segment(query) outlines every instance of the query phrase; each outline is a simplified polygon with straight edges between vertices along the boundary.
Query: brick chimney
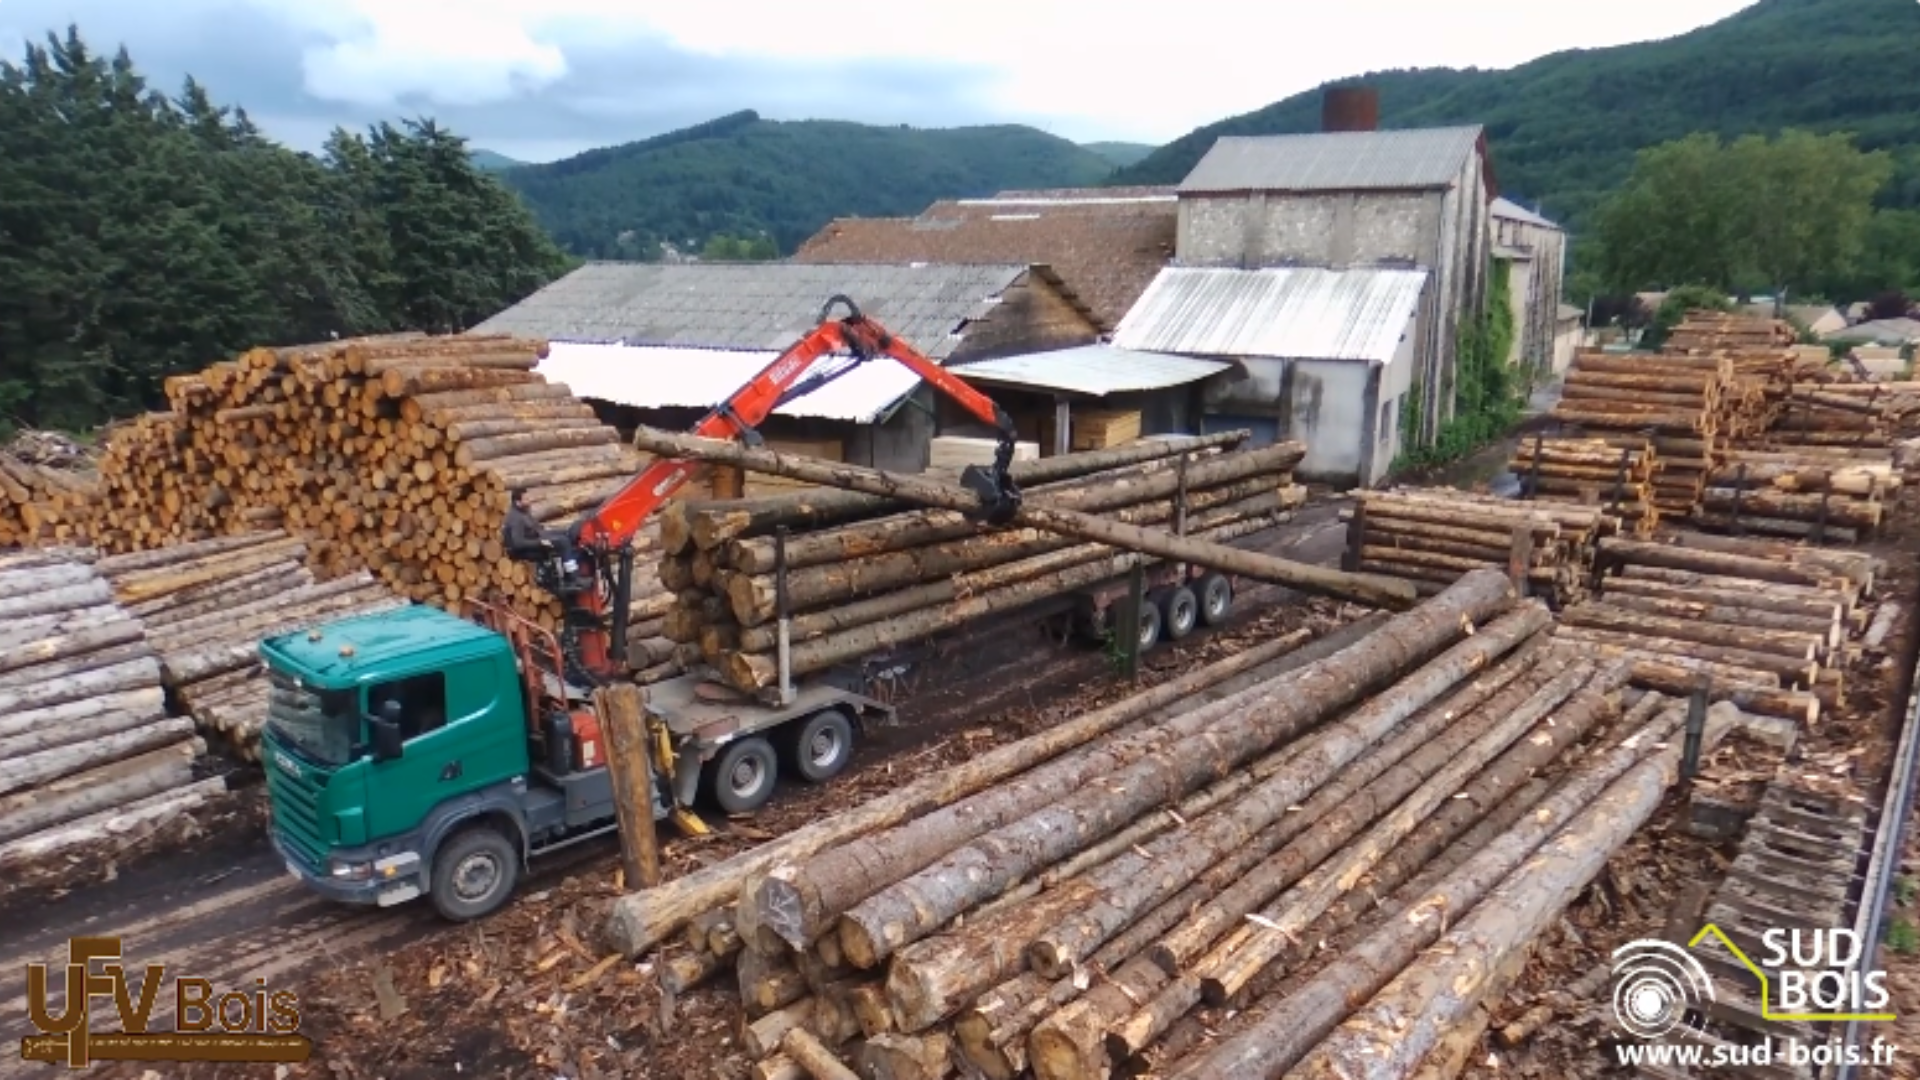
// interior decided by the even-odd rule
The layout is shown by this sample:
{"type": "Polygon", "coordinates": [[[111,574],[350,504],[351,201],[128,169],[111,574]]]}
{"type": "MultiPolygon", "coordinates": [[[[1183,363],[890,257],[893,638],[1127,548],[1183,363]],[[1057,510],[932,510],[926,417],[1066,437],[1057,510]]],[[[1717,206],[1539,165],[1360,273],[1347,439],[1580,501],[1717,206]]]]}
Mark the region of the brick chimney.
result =
{"type": "Polygon", "coordinates": [[[1379,112],[1377,89],[1369,86],[1331,87],[1324,92],[1322,130],[1326,132],[1364,132],[1378,130],[1379,112]]]}

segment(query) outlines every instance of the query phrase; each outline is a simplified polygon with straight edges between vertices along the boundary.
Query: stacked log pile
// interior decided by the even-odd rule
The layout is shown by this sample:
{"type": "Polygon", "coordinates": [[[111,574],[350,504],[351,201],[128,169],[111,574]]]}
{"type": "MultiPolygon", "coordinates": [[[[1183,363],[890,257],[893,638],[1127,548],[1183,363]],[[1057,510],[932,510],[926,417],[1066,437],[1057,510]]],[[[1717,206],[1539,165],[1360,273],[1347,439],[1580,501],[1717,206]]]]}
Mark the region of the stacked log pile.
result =
{"type": "MultiPolygon", "coordinates": [[[[647,646],[658,653],[675,646],[674,660],[704,659],[735,687],[751,692],[776,681],[780,559],[784,557],[793,674],[799,675],[1107,580],[1125,569],[1115,548],[1031,528],[984,529],[955,510],[909,509],[898,502],[845,491],[816,489],[787,496],[738,502],[685,503],[666,509],[659,578],[679,599],[662,623],[664,641],[647,646]],[[777,533],[785,528],[784,555],[777,533]]],[[[1291,441],[1256,450],[1235,450],[1245,431],[1192,439],[1142,441],[1110,449],[1014,463],[1027,504],[1096,512],[1122,522],[1184,530],[1192,536],[1222,541],[1266,528],[1305,499],[1305,489],[1292,483],[1292,468],[1304,457],[1304,445],[1291,441]]]]}
{"type": "MultiPolygon", "coordinates": [[[[257,646],[263,638],[303,628],[310,624],[401,607],[408,603],[363,570],[319,583],[308,569],[305,541],[278,531],[194,542],[151,551],[101,558],[92,569],[110,584],[116,603],[145,627],[140,649],[157,660],[160,674],[176,708],[197,720],[203,733],[224,739],[242,759],[257,760],[259,729],[265,718],[268,684],[257,646]]],[[[93,692],[112,695],[123,688],[103,684],[93,692]]]]}
{"type": "Polygon", "coordinates": [[[97,480],[92,456],[72,441],[49,433],[28,431],[0,449],[0,548],[47,544],[70,546],[87,543],[96,512],[97,480]]]}
{"type": "MultiPolygon", "coordinates": [[[[550,622],[558,616],[557,602],[533,586],[530,566],[506,558],[499,535],[512,488],[528,489],[537,518],[557,524],[593,506],[637,472],[643,461],[563,385],[550,384],[533,372],[545,344],[502,336],[395,335],[285,348],[260,348],[165,384],[170,411],[139,417],[110,438],[102,459],[103,509],[95,541],[118,554],[276,527],[306,539],[308,564],[322,580],[363,570],[410,599],[458,608],[467,598],[498,593],[526,615],[550,622]]],[[[663,615],[671,600],[648,573],[635,580],[637,623],[663,615]]],[[[654,533],[644,530],[635,546],[646,551],[654,533]]]]}
{"type": "MultiPolygon", "coordinates": [[[[1278,1076],[1486,897],[1506,878],[1535,872],[1534,852],[1578,851],[1594,871],[1654,809],[1673,775],[1683,710],[1650,693],[1614,724],[1629,665],[1579,657],[1550,645],[1551,615],[1539,600],[1517,600],[1504,573],[1479,569],[1406,614],[1384,617],[1285,654],[1273,644],[1069,722],[679,880],[616,900],[608,937],[630,956],[684,933],[690,947],[659,962],[669,996],[731,973],[748,1008],[743,1040],[763,1077],[832,1076],[835,1059],[882,1080],[949,1075],[1107,1077],[1123,1069],[1189,1077],[1278,1076]],[[1345,981],[1332,993],[1315,983],[1310,1019],[1263,1029],[1251,1045],[1291,1047],[1254,1070],[1224,1064],[1243,1042],[1196,1049],[1195,1034],[1220,1022],[1216,1006],[1284,1012],[1302,999],[1284,988],[1339,928],[1358,933],[1326,969],[1345,981]],[[1450,903],[1438,917],[1409,917],[1438,889],[1450,903]]],[[[1505,915],[1536,931],[1557,916],[1567,896],[1538,889],[1505,915]]]]}
{"type": "Polygon", "coordinates": [[[1654,454],[1653,501],[1661,514],[1682,518],[1694,510],[1717,448],[1728,438],[1764,430],[1765,390],[1736,378],[1734,362],[1726,356],[1618,355],[1589,350],[1578,353],[1566,379],[1563,396],[1549,415],[1585,436],[1648,441],[1654,454]]]}
{"type": "Polygon", "coordinates": [[[1836,544],[1853,544],[1875,536],[1884,518],[1885,504],[1902,483],[1902,473],[1895,470],[1892,451],[1864,451],[1827,447],[1803,447],[1793,449],[1733,450],[1720,454],[1691,524],[1706,530],[1797,538],[1836,544]]]}
{"type": "Polygon", "coordinates": [[[1638,536],[1650,535],[1659,524],[1654,485],[1658,462],[1652,441],[1638,438],[1591,438],[1537,435],[1517,448],[1507,467],[1520,478],[1524,500],[1551,499],[1600,506],[1638,536]]]}
{"type": "Polygon", "coordinates": [[[1876,576],[1876,560],[1861,553],[1688,533],[1664,543],[1604,540],[1599,550],[1600,597],[1562,611],[1557,636],[1592,653],[1632,661],[1636,685],[1671,693],[1689,693],[1704,678],[1713,699],[1729,701],[1748,712],[1808,723],[1844,703],[1844,672],[1857,650],[1876,576]]]}
{"type": "Polygon", "coordinates": [[[158,826],[225,790],[223,779],[195,781],[195,766],[206,751],[191,719],[169,717],[162,685],[162,669],[141,617],[116,601],[108,582],[85,549],[51,549],[0,556],[0,875],[10,876],[27,866],[87,845],[158,826]]]}
{"type": "Polygon", "coordinates": [[[1799,335],[1790,322],[1770,317],[1703,309],[1690,309],[1673,329],[1663,344],[1664,349],[1678,352],[1747,349],[1780,351],[1794,346],[1799,335]]]}
{"type": "Polygon", "coordinates": [[[1356,509],[1341,514],[1348,524],[1345,569],[1411,580],[1423,595],[1433,595],[1474,569],[1492,567],[1526,582],[1527,591],[1559,607],[1585,596],[1597,543],[1622,532],[1622,520],[1603,507],[1546,501],[1519,501],[1446,489],[1395,488],[1390,490],[1358,492],[1356,509]]]}
{"type": "Polygon", "coordinates": [[[1778,406],[1765,440],[1768,446],[1785,447],[1885,448],[1903,435],[1920,433],[1920,383],[1802,383],[1777,389],[1778,406]]]}

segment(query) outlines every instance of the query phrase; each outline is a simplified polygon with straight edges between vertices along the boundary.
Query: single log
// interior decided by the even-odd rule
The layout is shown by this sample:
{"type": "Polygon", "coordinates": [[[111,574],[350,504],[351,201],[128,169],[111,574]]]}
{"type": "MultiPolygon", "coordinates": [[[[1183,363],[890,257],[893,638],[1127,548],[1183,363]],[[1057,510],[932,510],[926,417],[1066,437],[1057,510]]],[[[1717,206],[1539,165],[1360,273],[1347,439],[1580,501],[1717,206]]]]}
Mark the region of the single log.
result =
{"type": "MultiPolygon", "coordinates": [[[[1396,610],[1412,606],[1417,595],[1407,582],[1346,573],[1117,522],[1081,512],[1023,505],[1010,523],[1039,528],[1291,588],[1301,592],[1396,610]]],[[[781,475],[804,481],[858,490],[960,511],[978,509],[979,498],[961,487],[837,463],[829,463],[690,436],[671,436],[642,427],[635,435],[635,446],[657,454],[690,458],[781,475]]]]}
{"type": "Polygon", "coordinates": [[[1256,660],[1230,659],[1169,683],[1163,696],[1134,714],[1098,710],[980,755],[954,767],[919,779],[860,806],[810,824],[742,854],[648,890],[629,894],[614,901],[606,936],[626,956],[636,955],[677,931],[695,916],[738,897],[744,909],[758,902],[753,894],[742,895],[742,881],[786,863],[794,863],[867,833],[891,827],[972,794],[1114,730],[1168,701],[1176,700],[1238,670],[1272,660],[1286,652],[1291,643],[1275,641],[1265,646],[1270,651],[1256,660]]]}
{"type": "Polygon", "coordinates": [[[6,571],[0,571],[0,600],[12,599],[28,594],[82,585],[98,579],[98,572],[89,565],[78,563],[62,563],[43,568],[6,571]]]}
{"type": "MultiPolygon", "coordinates": [[[[1532,856],[1507,880],[1478,903],[1428,954],[1415,961],[1325,1039],[1293,1074],[1317,1080],[1400,1077],[1415,1069],[1449,1028],[1460,1025],[1507,957],[1537,936],[1605,866],[1608,859],[1653,815],[1678,771],[1677,747],[1637,767],[1532,856]]],[[[1731,719],[1722,717],[1720,731],[1732,727],[1731,719]]]]}
{"type": "MultiPolygon", "coordinates": [[[[111,841],[123,843],[143,830],[149,831],[205,804],[227,790],[224,778],[215,777],[188,786],[161,793],[114,809],[59,825],[0,845],[0,870],[9,870],[33,864],[65,851],[111,841]]],[[[197,738],[190,741],[204,753],[204,745],[197,738]]]]}
{"type": "Polygon", "coordinates": [[[1683,706],[1667,709],[1621,745],[1591,756],[1569,776],[1562,786],[1500,837],[1428,891],[1426,896],[1357,944],[1238,1033],[1194,1057],[1172,1075],[1174,1080],[1208,1080],[1228,1076],[1250,1080],[1277,1080],[1349,1014],[1353,1002],[1364,1002],[1441,936],[1452,915],[1468,910],[1532,855],[1535,850],[1600,799],[1601,814],[1614,807],[1655,808],[1667,784],[1668,771],[1677,767],[1679,748],[1654,749],[1683,723],[1683,706]]]}
{"type": "Polygon", "coordinates": [[[807,1026],[813,1016],[816,999],[809,997],[777,1010],[770,1012],[747,1024],[742,1039],[742,1047],[751,1057],[764,1058],[777,1052],[787,1032],[807,1026]]]}
{"type": "Polygon", "coordinates": [[[741,904],[754,910],[759,925],[772,930],[795,949],[804,948],[830,930],[836,918],[856,903],[922,869],[965,842],[1047,805],[1065,791],[1117,766],[1129,748],[1137,751],[1149,743],[1136,737],[1088,747],[1089,742],[1236,677],[1296,654],[1302,639],[1288,634],[1079,717],[1012,747],[1031,742],[1031,767],[1009,781],[973,789],[980,793],[950,802],[899,827],[874,832],[802,862],[787,863],[770,870],[741,904]]]}
{"type": "MultiPolygon", "coordinates": [[[[668,553],[682,552],[689,543],[706,550],[738,537],[770,532],[778,526],[818,527],[881,514],[912,510],[910,502],[855,491],[827,488],[751,500],[731,500],[714,503],[689,503],[663,523],[663,546],[668,553]]],[[[1021,485],[1042,484],[1207,449],[1235,447],[1252,436],[1245,429],[1202,436],[1142,441],[1113,449],[1014,462],[1009,473],[1021,485]]]]}
{"type": "Polygon", "coordinates": [[[0,599],[0,619],[13,620],[111,603],[115,597],[107,580],[97,578],[89,582],[54,589],[25,593],[6,599],[0,599]]]}
{"type": "MultiPolygon", "coordinates": [[[[848,911],[840,923],[844,953],[857,965],[877,960],[925,936],[969,908],[1037,870],[1113,833],[1157,803],[1176,800],[1222,770],[1231,768],[1383,685],[1469,628],[1515,603],[1504,575],[1487,571],[1470,573],[1434,600],[1398,618],[1359,644],[1288,678],[1284,690],[1264,688],[1173,720],[1165,730],[1177,740],[1162,757],[1138,762],[962,849],[848,911]]],[[[889,971],[888,989],[906,1032],[922,1030],[1011,973],[1003,965],[955,963],[949,939],[900,955],[889,971]]],[[[1433,662],[1451,671],[1486,663],[1514,647],[1549,619],[1543,606],[1529,601],[1433,662]]],[[[1358,731],[1351,742],[1330,741],[1321,766],[1330,772],[1355,756],[1383,731],[1425,702],[1416,700],[1409,708],[1385,712],[1379,730],[1358,731]]]]}
{"type": "Polygon", "coordinates": [[[1699,660],[1771,674],[1788,684],[1807,684],[1817,677],[1820,665],[1810,660],[1794,660],[1773,654],[1710,645],[1694,641],[1617,632],[1563,624],[1556,635],[1572,642],[1609,646],[1699,660]]]}
{"type": "Polygon", "coordinates": [[[1817,531],[1821,542],[1832,544],[1851,544],[1859,542],[1862,531],[1839,523],[1820,526],[1810,522],[1780,518],[1756,517],[1744,511],[1737,519],[1728,513],[1698,511],[1688,514],[1688,523],[1696,528],[1770,536],[1813,539],[1817,531]]]}
{"type": "Polygon", "coordinates": [[[111,556],[97,560],[92,566],[103,576],[113,578],[134,572],[150,570],[198,560],[210,556],[227,554],[258,546],[263,543],[286,538],[288,534],[282,531],[252,533],[173,545],[148,551],[111,556]]]}
{"type": "Polygon", "coordinates": [[[76,722],[50,727],[42,727],[9,737],[0,738],[0,760],[13,759],[128,731],[164,719],[165,707],[157,701],[132,710],[118,711],[97,711],[76,722]]]}
{"type": "MultiPolygon", "coordinates": [[[[79,651],[67,658],[18,669],[0,676],[0,691],[8,690],[76,676],[84,673],[154,656],[156,652],[147,641],[136,637],[121,644],[91,650],[79,651]]],[[[60,640],[71,641],[85,634],[93,634],[97,631],[81,631],[60,640]]]]}
{"type": "Polygon", "coordinates": [[[755,1064],[752,1075],[753,1080],[807,1080],[808,1073],[799,1063],[784,1053],[778,1053],[755,1064]]]}
{"type": "Polygon", "coordinates": [[[83,744],[54,748],[0,762],[0,795],[43,784],[86,769],[108,764],[191,737],[195,729],[191,719],[170,719],[160,721],[135,729],[101,737],[83,744]]]}
{"type": "Polygon", "coordinates": [[[1837,525],[1870,530],[1878,527],[1882,517],[1882,504],[1878,502],[1782,492],[1766,489],[1744,490],[1728,487],[1709,487],[1702,493],[1701,503],[1709,511],[1731,515],[1738,506],[1740,521],[1749,518],[1774,518],[1791,521],[1814,522],[1824,519],[1837,525]]]}
{"type": "Polygon", "coordinates": [[[1615,594],[1686,603],[1691,602],[1782,614],[1819,621],[1826,619],[1846,620],[1848,607],[1837,596],[1817,590],[1795,591],[1754,581],[1741,588],[1739,580],[1705,575],[1679,574],[1677,582],[1641,576],[1645,572],[1633,567],[1634,573],[1605,579],[1602,585],[1602,595],[1617,603],[1615,594]]]}
{"type": "MultiPolygon", "coordinates": [[[[1711,700],[1729,702],[1749,713],[1786,719],[1811,726],[1818,718],[1822,704],[1820,697],[1814,693],[1757,686],[1715,678],[1708,683],[1711,700]]],[[[1691,694],[1699,673],[1676,665],[1646,658],[1636,658],[1632,675],[1633,685],[1677,695],[1691,694]]]]}
{"type": "Polygon", "coordinates": [[[812,1035],[802,1028],[795,1028],[787,1033],[782,1042],[782,1051],[802,1066],[814,1080],[859,1080],[859,1076],[839,1061],[828,1048],[812,1035]]]}
{"type": "Polygon", "coordinates": [[[189,740],[94,769],[79,772],[38,787],[0,797],[0,844],[11,840],[184,786],[192,781],[192,766],[204,747],[196,740],[189,740]]]}
{"type": "Polygon", "coordinates": [[[159,664],[149,657],[87,672],[66,678],[9,689],[0,689],[0,716],[33,709],[47,708],[98,696],[123,693],[158,686],[161,682],[159,664]]]}
{"type": "Polygon", "coordinates": [[[1824,654],[1829,641],[1825,635],[1703,622],[1684,618],[1659,616],[1598,602],[1588,602],[1570,606],[1560,614],[1563,625],[1644,637],[1690,641],[1779,656],[1794,660],[1812,660],[1824,654]]]}
{"type": "Polygon", "coordinates": [[[56,730],[100,713],[143,713],[164,711],[164,696],[157,680],[148,687],[73,701],[47,707],[0,713],[0,739],[7,739],[46,730],[56,730]]]}
{"type": "Polygon", "coordinates": [[[700,951],[678,955],[661,962],[659,976],[663,991],[677,998],[720,972],[725,964],[724,959],[709,952],[700,951]]]}
{"type": "Polygon", "coordinates": [[[872,1080],[943,1080],[951,1074],[952,1040],[946,1033],[931,1032],[921,1036],[882,1034],[870,1038],[859,1047],[858,1058],[862,1075],[872,1080]]]}
{"type": "Polygon", "coordinates": [[[1616,610],[1633,611],[1663,618],[1785,632],[1818,637],[1828,649],[1837,646],[1846,635],[1837,604],[1825,619],[1756,608],[1684,599],[1642,595],[1627,592],[1606,597],[1605,605],[1616,610]]]}
{"type": "Polygon", "coordinates": [[[1627,540],[1609,537],[1599,543],[1599,556],[1609,563],[1628,564],[1793,585],[1812,586],[1829,586],[1837,575],[1815,568],[1792,565],[1770,560],[1682,546],[1627,540]]]}

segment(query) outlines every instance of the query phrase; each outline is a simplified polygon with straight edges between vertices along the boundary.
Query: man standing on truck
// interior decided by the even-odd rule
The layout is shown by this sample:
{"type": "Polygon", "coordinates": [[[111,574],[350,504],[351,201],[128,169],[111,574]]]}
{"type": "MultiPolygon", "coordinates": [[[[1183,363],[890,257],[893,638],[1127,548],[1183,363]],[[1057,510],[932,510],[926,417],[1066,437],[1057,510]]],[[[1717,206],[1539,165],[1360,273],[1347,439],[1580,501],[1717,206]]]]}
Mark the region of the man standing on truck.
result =
{"type": "Polygon", "coordinates": [[[530,501],[524,488],[515,488],[511,494],[511,505],[503,526],[504,542],[510,558],[526,561],[538,561],[552,554],[552,544],[545,536],[540,524],[531,512],[530,501]]]}

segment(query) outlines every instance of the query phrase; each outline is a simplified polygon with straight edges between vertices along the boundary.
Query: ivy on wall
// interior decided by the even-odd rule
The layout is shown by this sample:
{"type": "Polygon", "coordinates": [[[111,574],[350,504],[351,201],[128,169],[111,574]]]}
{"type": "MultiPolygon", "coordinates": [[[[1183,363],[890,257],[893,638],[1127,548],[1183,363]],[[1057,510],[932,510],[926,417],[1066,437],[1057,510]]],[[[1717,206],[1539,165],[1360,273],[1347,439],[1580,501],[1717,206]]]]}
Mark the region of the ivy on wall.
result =
{"type": "Polygon", "coordinates": [[[1483,309],[1477,316],[1462,323],[1456,336],[1454,416],[1439,431],[1431,446],[1415,448],[1420,425],[1420,385],[1416,383],[1407,396],[1407,407],[1402,410],[1402,456],[1394,467],[1441,465],[1452,462],[1503,436],[1520,419],[1523,388],[1520,369],[1509,362],[1516,331],[1511,302],[1511,262],[1495,258],[1491,264],[1483,309]]]}

